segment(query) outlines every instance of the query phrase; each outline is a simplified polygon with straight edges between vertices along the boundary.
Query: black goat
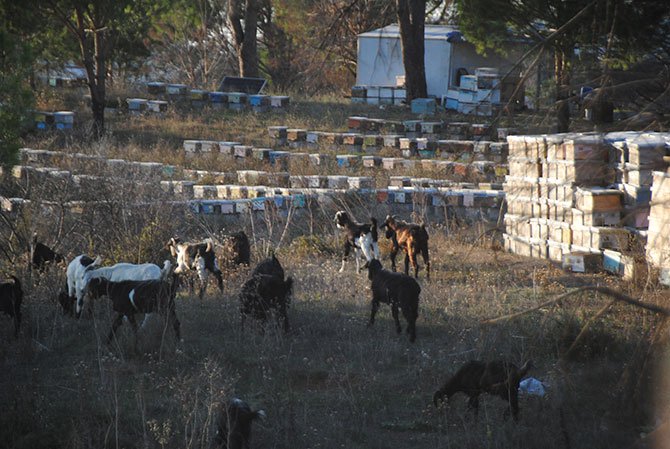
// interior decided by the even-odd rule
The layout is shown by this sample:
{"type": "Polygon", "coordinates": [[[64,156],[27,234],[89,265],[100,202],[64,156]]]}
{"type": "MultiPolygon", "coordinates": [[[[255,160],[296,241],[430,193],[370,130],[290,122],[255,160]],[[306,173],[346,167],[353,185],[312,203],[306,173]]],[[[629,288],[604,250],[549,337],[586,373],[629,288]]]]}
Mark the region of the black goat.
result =
{"type": "Polygon", "coordinates": [[[291,297],[293,285],[293,280],[290,276],[284,279],[284,271],[275,255],[261,262],[254,269],[249,279],[243,284],[240,294],[240,311],[242,319],[242,327],[244,327],[245,317],[249,315],[255,319],[263,322],[267,321],[268,314],[274,309],[277,313],[277,319],[283,318],[285,332],[289,331],[289,321],[287,313],[291,297]]]}
{"type": "Polygon", "coordinates": [[[113,310],[118,313],[113,321],[111,330],[106,341],[109,343],[115,335],[117,329],[123,322],[123,316],[127,317],[136,336],[138,327],[134,316],[139,313],[159,313],[163,315],[166,321],[172,323],[177,341],[181,340],[180,329],[180,324],[175,311],[175,298],[178,285],[178,276],[173,273],[170,281],[159,280],[137,281],[127,281],[113,282],[103,278],[94,278],[89,281],[87,288],[87,292],[93,299],[106,295],[111,299],[113,310]]]}
{"type": "Polygon", "coordinates": [[[273,252],[270,258],[265,259],[257,264],[252,271],[250,275],[252,277],[259,274],[274,276],[278,278],[283,280],[285,275],[283,268],[273,252]]]}
{"type": "Polygon", "coordinates": [[[16,276],[11,276],[13,283],[0,283],[0,311],[10,316],[14,322],[14,335],[17,339],[19,333],[21,321],[21,306],[23,298],[23,292],[20,280],[16,276]]]}
{"type": "Polygon", "coordinates": [[[399,321],[398,310],[400,308],[407,322],[407,328],[406,330],[409,335],[410,342],[414,342],[416,338],[416,322],[418,315],[419,296],[421,289],[416,280],[405,274],[391,272],[383,269],[379,260],[374,259],[368,264],[368,277],[371,281],[372,299],[372,303],[370,319],[368,326],[372,326],[375,320],[375,316],[380,303],[390,304],[397,332],[401,333],[402,329],[399,321]]]}
{"type": "MultiPolygon", "coordinates": [[[[463,365],[433,396],[434,406],[438,406],[440,401],[446,396],[447,400],[457,392],[462,392],[469,396],[468,406],[474,409],[476,416],[478,411],[479,395],[485,393],[496,395],[509,402],[510,407],[514,420],[518,420],[518,393],[519,383],[532,366],[531,361],[527,361],[520,369],[512,363],[498,360],[486,363],[481,361],[472,360],[463,365]]],[[[504,414],[509,414],[509,408],[504,414]]]]}
{"type": "Polygon", "coordinates": [[[226,235],[221,239],[222,245],[221,257],[224,265],[228,267],[240,265],[249,265],[251,257],[251,248],[249,239],[244,231],[239,231],[232,234],[226,235]]]}
{"type": "Polygon", "coordinates": [[[263,419],[267,416],[264,410],[253,411],[247,403],[237,398],[235,398],[230,401],[225,409],[220,411],[220,415],[217,424],[217,430],[214,439],[215,445],[224,449],[249,449],[251,436],[251,423],[258,418],[263,419]]]}
{"type": "Polygon", "coordinates": [[[44,271],[49,263],[60,263],[64,261],[64,259],[62,255],[54,251],[46,245],[40,242],[38,242],[36,236],[33,236],[31,251],[31,262],[33,268],[40,271],[44,271]]]}

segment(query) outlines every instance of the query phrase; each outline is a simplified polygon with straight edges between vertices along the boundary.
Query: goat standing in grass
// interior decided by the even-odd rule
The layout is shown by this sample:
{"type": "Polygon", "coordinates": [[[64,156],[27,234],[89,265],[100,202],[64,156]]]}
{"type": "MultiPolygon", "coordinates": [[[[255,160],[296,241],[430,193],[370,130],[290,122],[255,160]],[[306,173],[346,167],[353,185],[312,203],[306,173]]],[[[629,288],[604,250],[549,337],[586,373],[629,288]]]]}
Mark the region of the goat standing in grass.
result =
{"type": "Polygon", "coordinates": [[[386,237],[392,240],[392,247],[390,256],[392,267],[392,271],[396,271],[396,264],[395,260],[398,252],[402,248],[405,253],[405,274],[409,274],[409,265],[413,266],[415,279],[418,275],[419,268],[417,260],[417,254],[421,253],[426,267],[426,278],[430,279],[430,263],[428,247],[428,241],[429,237],[424,224],[409,223],[395,218],[388,214],[380,228],[386,228],[386,237]]]}
{"type": "Polygon", "coordinates": [[[371,313],[368,326],[372,326],[380,303],[390,304],[397,333],[401,333],[402,329],[400,323],[398,313],[400,308],[407,322],[407,328],[406,330],[409,335],[410,342],[414,342],[416,338],[416,321],[418,317],[418,312],[419,296],[421,289],[416,280],[406,275],[398,273],[394,273],[383,269],[381,263],[375,259],[368,264],[368,277],[371,281],[372,298],[371,313]]]}
{"type": "Polygon", "coordinates": [[[21,306],[23,298],[23,292],[20,280],[16,276],[11,276],[13,282],[9,283],[0,283],[0,311],[10,316],[14,322],[14,336],[18,337],[21,321],[21,306]]]}
{"type": "Polygon", "coordinates": [[[192,270],[197,272],[200,282],[199,299],[203,298],[207,284],[208,276],[208,272],[212,273],[217,280],[219,290],[223,293],[223,277],[214,249],[212,242],[209,240],[197,243],[184,243],[178,238],[171,238],[167,245],[173,257],[175,257],[177,262],[175,273],[180,274],[186,274],[192,270]]]}
{"type": "Polygon", "coordinates": [[[510,408],[506,410],[505,415],[511,410],[514,420],[518,420],[518,393],[519,383],[533,365],[528,360],[520,369],[512,363],[498,360],[487,363],[473,360],[463,365],[453,376],[448,379],[441,389],[435,392],[433,399],[434,405],[438,406],[446,395],[447,400],[457,392],[464,392],[469,398],[468,404],[475,412],[476,417],[478,413],[479,394],[486,393],[498,396],[509,402],[510,408]]]}
{"type": "Polygon", "coordinates": [[[272,257],[261,262],[254,268],[249,279],[243,284],[240,294],[240,310],[242,321],[242,327],[244,327],[245,317],[250,316],[262,322],[267,321],[268,316],[272,310],[276,311],[278,320],[282,317],[285,333],[289,330],[288,308],[290,304],[293,285],[293,280],[290,276],[284,279],[284,271],[279,261],[273,253],[272,257]]]}
{"type": "Polygon", "coordinates": [[[107,339],[107,343],[111,342],[118,328],[123,322],[123,318],[127,317],[135,334],[135,345],[136,345],[138,326],[134,316],[139,313],[147,314],[154,313],[160,313],[168,323],[172,323],[177,341],[181,340],[180,329],[180,324],[175,311],[175,298],[178,285],[178,276],[173,273],[169,273],[169,280],[125,281],[113,282],[101,277],[91,279],[87,286],[87,293],[92,297],[108,296],[112,302],[112,308],[118,314],[113,321],[111,329],[107,339]]]}
{"type": "Polygon", "coordinates": [[[346,239],[344,245],[342,259],[342,265],[339,271],[340,273],[344,271],[346,261],[350,252],[353,248],[357,272],[360,273],[360,257],[364,256],[367,264],[374,259],[379,259],[378,235],[377,228],[377,222],[375,218],[371,216],[371,223],[358,223],[352,220],[346,211],[338,211],[335,215],[336,226],[340,229],[344,231],[346,239]]]}

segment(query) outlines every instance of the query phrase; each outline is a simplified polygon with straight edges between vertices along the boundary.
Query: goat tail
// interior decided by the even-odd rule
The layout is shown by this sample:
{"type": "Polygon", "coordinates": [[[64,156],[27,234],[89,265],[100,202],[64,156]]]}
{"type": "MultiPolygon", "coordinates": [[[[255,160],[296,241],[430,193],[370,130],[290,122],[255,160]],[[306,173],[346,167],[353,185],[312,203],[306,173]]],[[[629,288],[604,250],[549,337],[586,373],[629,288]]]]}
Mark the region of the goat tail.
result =
{"type": "Polygon", "coordinates": [[[13,279],[15,286],[19,288],[20,289],[22,289],[22,286],[20,281],[17,277],[12,275],[11,278],[13,279]]]}
{"type": "Polygon", "coordinates": [[[205,252],[210,252],[212,249],[212,241],[213,240],[209,239],[207,240],[207,244],[205,252]]]}

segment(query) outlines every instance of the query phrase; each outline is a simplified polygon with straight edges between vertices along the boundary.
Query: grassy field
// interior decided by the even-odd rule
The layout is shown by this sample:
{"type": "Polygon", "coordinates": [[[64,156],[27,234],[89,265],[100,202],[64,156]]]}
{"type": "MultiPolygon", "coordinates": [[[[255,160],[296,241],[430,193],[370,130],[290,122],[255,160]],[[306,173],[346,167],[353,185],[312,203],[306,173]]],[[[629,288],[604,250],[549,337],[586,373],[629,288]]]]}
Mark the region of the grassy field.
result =
{"type": "MultiPolygon", "coordinates": [[[[287,335],[275,327],[241,330],[236,297],[249,269],[225,272],[225,291],[221,295],[212,284],[202,302],[184,289],[176,302],[184,343],[176,345],[161,319],[154,319],[139,333],[139,352],[133,350],[133,335],[127,324],[120,328],[118,341],[110,347],[104,343],[112,319],[107,299],[97,303],[94,315],[77,320],[63,316],[53,298],[63,284],[63,271],[55,268],[37,279],[18,269],[26,292],[24,325],[19,340],[13,340],[10,320],[0,320],[0,448],[209,448],[219,403],[236,395],[267,412],[268,418],[254,425],[253,448],[625,448],[669,416],[667,323],[650,312],[617,303],[593,318],[611,299],[595,293],[584,293],[525,315],[487,326],[483,320],[531,308],[574,287],[597,284],[611,287],[646,302],[667,304],[668,292],[646,283],[629,284],[609,275],[570,275],[549,263],[505,254],[494,240],[475,240],[476,230],[435,226],[429,229],[432,270],[430,282],[421,271],[421,295],[416,344],[394,332],[389,306],[382,306],[373,328],[366,328],[370,310],[369,280],[350,263],[341,275],[336,234],[321,233],[305,238],[293,233],[277,253],[287,273],[297,281],[289,315],[292,331],[287,335]],[[545,383],[548,393],[543,397],[522,397],[519,423],[502,418],[507,404],[496,397],[482,396],[478,420],[468,411],[465,396],[455,396],[447,407],[433,408],[432,395],[450,375],[469,359],[505,359],[518,364],[532,358],[534,366],[529,374],[545,383]],[[589,324],[571,358],[563,357],[584,326],[589,324]]],[[[27,137],[26,144],[34,148],[94,152],[133,159],[196,163],[180,160],[179,149],[184,138],[238,139],[249,144],[266,145],[266,126],[281,124],[316,129],[344,129],[346,116],[362,112],[377,117],[401,117],[402,111],[356,108],[336,100],[299,102],[287,113],[262,115],[225,113],[170,115],[164,119],[109,117],[109,136],[100,143],[87,142],[85,134],[27,137]]],[[[51,98],[43,104],[67,105],[68,98],[51,98]]],[[[70,256],[97,248],[69,248],[70,256]]],[[[263,248],[255,247],[254,262],[263,258],[263,248]]],[[[2,273],[18,272],[16,267],[4,263],[2,273]]],[[[175,223],[161,223],[168,236],[175,223]]],[[[160,249],[161,238],[154,237],[154,252],[160,249]]],[[[137,248],[127,247],[127,261],[137,248]]],[[[383,242],[382,255],[388,255],[388,244],[383,242]]]]}

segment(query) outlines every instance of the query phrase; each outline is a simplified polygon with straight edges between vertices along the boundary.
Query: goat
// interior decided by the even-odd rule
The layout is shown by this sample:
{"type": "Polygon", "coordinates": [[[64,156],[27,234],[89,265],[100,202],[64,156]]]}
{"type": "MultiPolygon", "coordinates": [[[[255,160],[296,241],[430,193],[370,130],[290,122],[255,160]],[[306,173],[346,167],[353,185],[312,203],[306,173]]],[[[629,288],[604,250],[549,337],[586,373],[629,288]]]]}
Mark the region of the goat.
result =
{"type": "MultiPolygon", "coordinates": [[[[498,360],[486,363],[481,361],[472,360],[463,365],[433,396],[434,405],[438,407],[441,400],[446,396],[447,400],[457,392],[464,392],[469,398],[469,408],[473,408],[477,417],[480,394],[486,393],[498,396],[508,401],[514,420],[518,420],[518,390],[520,381],[532,367],[532,361],[527,361],[520,369],[512,363],[498,360]]],[[[510,409],[506,409],[505,416],[509,413],[510,409]]]]}
{"type": "Polygon", "coordinates": [[[383,269],[380,261],[375,259],[368,264],[368,277],[371,281],[372,299],[370,321],[369,319],[368,328],[374,324],[376,314],[380,303],[390,304],[397,333],[401,333],[402,329],[399,321],[398,310],[400,308],[407,322],[407,330],[410,342],[414,342],[416,338],[416,322],[418,315],[419,296],[421,289],[416,280],[406,275],[399,273],[394,273],[383,269]]]}
{"type": "Polygon", "coordinates": [[[99,257],[94,260],[85,254],[83,254],[76,257],[69,263],[66,271],[67,295],[71,300],[77,303],[79,298],[83,296],[82,294],[84,287],[83,283],[84,279],[84,274],[87,268],[99,266],[101,260],[99,257]]]}
{"type": "Polygon", "coordinates": [[[274,276],[278,278],[283,280],[285,275],[283,268],[273,252],[270,257],[258,263],[251,272],[250,276],[258,275],[260,274],[274,276]]]}
{"type": "Polygon", "coordinates": [[[417,254],[421,252],[426,268],[426,277],[430,279],[430,264],[428,248],[428,234],[424,224],[408,223],[397,219],[389,214],[379,229],[386,227],[385,237],[392,240],[392,247],[390,256],[392,267],[392,271],[396,271],[396,256],[401,247],[405,253],[405,274],[409,274],[409,264],[414,270],[415,278],[418,278],[419,267],[417,261],[417,254]]]}
{"type": "Polygon", "coordinates": [[[54,251],[46,245],[37,241],[37,235],[34,233],[31,248],[31,262],[33,268],[39,271],[44,271],[46,268],[48,263],[60,263],[64,261],[64,259],[62,255],[54,251]]]}
{"type": "Polygon", "coordinates": [[[115,282],[103,277],[92,278],[87,285],[87,294],[94,298],[106,295],[110,298],[113,310],[117,313],[107,339],[108,345],[115,335],[118,328],[123,322],[124,316],[130,322],[136,337],[138,327],[134,314],[142,313],[146,314],[155,313],[160,313],[168,323],[172,322],[177,342],[181,340],[180,329],[180,324],[175,311],[175,298],[178,285],[178,276],[173,273],[170,280],[127,280],[115,282]]]}
{"type": "Polygon", "coordinates": [[[232,234],[224,236],[222,239],[222,259],[225,266],[249,265],[251,257],[251,248],[249,239],[244,231],[239,231],[232,234]]]}
{"type": "Polygon", "coordinates": [[[217,426],[217,430],[214,439],[215,445],[224,449],[250,449],[251,425],[255,419],[266,419],[266,414],[264,410],[258,410],[254,411],[247,403],[240,399],[235,398],[230,401],[225,409],[220,411],[217,426]]]}
{"type": "Polygon", "coordinates": [[[240,312],[242,320],[242,327],[244,328],[245,317],[248,315],[259,321],[265,322],[272,308],[277,312],[277,319],[283,318],[285,332],[289,331],[289,321],[287,313],[293,286],[293,280],[290,276],[284,279],[284,271],[275,255],[258,264],[252,272],[251,276],[242,286],[239,298],[240,302],[240,312]]]}
{"type": "Polygon", "coordinates": [[[92,264],[86,267],[81,274],[81,280],[77,283],[75,316],[79,317],[83,309],[85,296],[84,291],[91,280],[95,278],[104,278],[110,281],[116,282],[125,281],[143,281],[164,279],[167,272],[171,271],[171,261],[165,260],[163,269],[152,263],[137,264],[125,263],[120,263],[107,267],[102,267],[96,268],[97,265],[92,264]]]}
{"type": "Polygon", "coordinates": [[[19,333],[21,321],[21,306],[23,298],[23,292],[20,280],[16,276],[11,276],[13,283],[0,283],[0,311],[10,316],[14,322],[14,335],[17,339],[19,333]]]}
{"type": "Polygon", "coordinates": [[[178,274],[184,274],[195,268],[197,272],[200,282],[199,298],[202,299],[207,285],[207,271],[211,272],[217,279],[219,291],[223,292],[223,277],[211,241],[196,243],[182,243],[180,239],[176,238],[171,238],[167,245],[172,255],[177,261],[177,266],[174,272],[178,274]]]}
{"type": "Polygon", "coordinates": [[[335,221],[338,228],[344,230],[346,235],[343,252],[342,261],[342,265],[339,271],[340,273],[344,271],[345,263],[352,248],[354,249],[356,263],[357,273],[360,273],[360,263],[359,259],[361,255],[365,257],[367,263],[374,259],[379,259],[378,235],[377,230],[377,220],[371,216],[371,223],[367,224],[363,224],[355,222],[351,219],[346,211],[338,211],[335,215],[335,221]]]}

